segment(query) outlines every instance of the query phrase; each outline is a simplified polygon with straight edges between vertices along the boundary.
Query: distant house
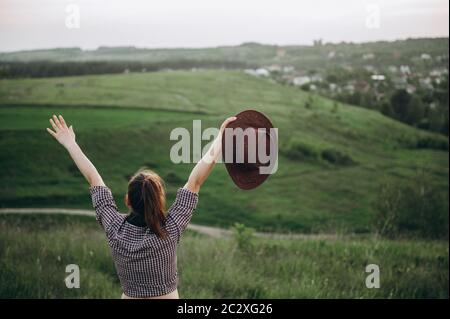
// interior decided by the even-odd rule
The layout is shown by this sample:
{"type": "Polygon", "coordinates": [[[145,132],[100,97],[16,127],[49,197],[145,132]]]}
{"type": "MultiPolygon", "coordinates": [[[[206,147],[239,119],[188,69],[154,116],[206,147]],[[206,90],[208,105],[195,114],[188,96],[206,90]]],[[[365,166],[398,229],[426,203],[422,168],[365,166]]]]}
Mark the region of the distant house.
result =
{"type": "Polygon", "coordinates": [[[295,68],[292,66],[284,66],[283,68],[283,72],[285,73],[289,73],[294,72],[295,68]]]}
{"type": "Polygon", "coordinates": [[[379,74],[375,74],[371,76],[371,79],[375,81],[383,81],[387,78],[383,75],[379,74]]]}
{"type": "Polygon", "coordinates": [[[267,69],[263,68],[259,68],[257,69],[256,70],[256,74],[259,76],[266,77],[270,75],[270,73],[267,69]]]}
{"type": "Polygon", "coordinates": [[[408,84],[408,81],[406,76],[399,76],[401,77],[397,77],[393,78],[392,82],[393,82],[395,88],[398,89],[406,89],[408,84]]]}
{"type": "Polygon", "coordinates": [[[430,55],[426,53],[422,53],[420,57],[422,60],[429,60],[431,59],[431,55],[430,55]]]}
{"type": "Polygon", "coordinates": [[[349,83],[352,84],[355,86],[355,90],[362,92],[366,92],[370,91],[371,87],[371,85],[366,81],[358,81],[355,83],[349,83]]]}
{"type": "Polygon", "coordinates": [[[330,51],[328,54],[328,58],[331,59],[332,59],[336,56],[336,52],[334,51],[330,51]]]}
{"type": "Polygon", "coordinates": [[[407,85],[406,90],[409,94],[411,94],[415,93],[417,89],[416,88],[414,85],[407,85]]]}
{"type": "Polygon", "coordinates": [[[448,70],[446,68],[442,68],[440,69],[434,69],[429,72],[429,76],[435,78],[440,78],[448,74],[448,70]]]}
{"type": "Polygon", "coordinates": [[[439,85],[442,83],[445,73],[438,69],[434,69],[429,72],[429,75],[436,84],[439,85]]]}
{"type": "Polygon", "coordinates": [[[398,67],[394,65],[392,65],[388,67],[388,70],[392,73],[397,73],[398,69],[398,67]]]}
{"type": "Polygon", "coordinates": [[[433,89],[432,80],[430,77],[425,77],[427,78],[423,78],[419,79],[419,83],[422,88],[429,89],[429,90],[433,89]]]}
{"type": "Polygon", "coordinates": [[[405,75],[409,75],[411,74],[411,70],[409,66],[407,65],[401,65],[400,68],[400,72],[405,75]]]}
{"type": "Polygon", "coordinates": [[[283,58],[286,54],[286,50],[283,48],[277,48],[276,55],[279,58],[283,58]]]}
{"type": "Polygon", "coordinates": [[[343,88],[347,91],[352,94],[355,92],[355,85],[351,84],[348,84],[343,88]]]}
{"type": "Polygon", "coordinates": [[[293,79],[293,84],[296,86],[301,86],[309,83],[312,82],[310,77],[308,76],[298,76],[293,79]]]}
{"type": "Polygon", "coordinates": [[[329,86],[329,90],[333,93],[340,93],[342,92],[342,88],[338,85],[334,83],[330,83],[329,86]]]}
{"type": "Polygon", "coordinates": [[[364,60],[371,60],[375,58],[375,54],[371,53],[366,53],[368,54],[364,54],[363,57],[364,60]]]}
{"type": "Polygon", "coordinates": [[[271,74],[270,73],[267,69],[261,68],[257,68],[259,69],[247,69],[243,72],[252,76],[261,77],[267,77],[271,74]]]}
{"type": "Polygon", "coordinates": [[[342,64],[342,68],[347,71],[349,72],[353,72],[354,68],[352,65],[348,64],[344,64],[343,66],[342,64]]]}
{"type": "Polygon", "coordinates": [[[311,82],[321,82],[323,81],[323,77],[322,76],[318,74],[315,74],[311,76],[311,82]]]}
{"type": "Polygon", "coordinates": [[[280,72],[282,68],[281,67],[281,66],[277,64],[273,64],[269,66],[268,65],[267,70],[269,70],[271,72],[280,72]]]}

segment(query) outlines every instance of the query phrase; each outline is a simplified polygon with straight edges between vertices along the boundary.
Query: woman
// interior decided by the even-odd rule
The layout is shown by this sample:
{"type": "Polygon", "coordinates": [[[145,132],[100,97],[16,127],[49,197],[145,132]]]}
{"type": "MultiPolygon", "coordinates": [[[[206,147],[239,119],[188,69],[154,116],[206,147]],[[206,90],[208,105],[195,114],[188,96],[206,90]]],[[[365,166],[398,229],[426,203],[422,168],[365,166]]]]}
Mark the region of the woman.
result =
{"type": "Polygon", "coordinates": [[[94,166],[84,154],[75,141],[75,134],[72,126],[68,127],[63,117],[54,115],[49,121],[53,129],[47,128],[48,132],[62,145],[66,148],[78,168],[90,185],[90,191],[97,221],[104,228],[123,290],[122,298],[178,298],[176,254],[177,245],[183,232],[186,228],[196,207],[198,200],[198,192],[214,166],[221,151],[221,137],[226,126],[237,118],[233,117],[226,119],[220,129],[220,133],[212,144],[210,149],[196,165],[183,188],[179,189],[174,204],[165,212],[165,192],[163,182],[157,174],[151,171],[141,171],[134,175],[129,182],[125,202],[131,212],[128,216],[119,213],[111,192],[105,185],[101,177],[94,166]]]}

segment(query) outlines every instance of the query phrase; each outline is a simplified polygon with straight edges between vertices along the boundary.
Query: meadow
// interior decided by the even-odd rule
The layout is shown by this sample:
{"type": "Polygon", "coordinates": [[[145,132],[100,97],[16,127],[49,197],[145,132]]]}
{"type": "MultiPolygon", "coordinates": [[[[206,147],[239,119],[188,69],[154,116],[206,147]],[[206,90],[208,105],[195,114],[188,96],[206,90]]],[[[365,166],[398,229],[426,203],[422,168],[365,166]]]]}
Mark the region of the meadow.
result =
{"type": "MultiPolygon", "coordinates": [[[[142,166],[153,169],[165,179],[169,204],[174,198],[177,188],[183,186],[194,164],[173,164],[168,156],[174,142],[169,139],[170,132],[178,126],[191,130],[193,120],[202,120],[202,128],[218,127],[225,118],[250,107],[265,113],[279,130],[279,170],[257,189],[243,192],[232,183],[223,165],[218,164],[201,190],[199,204],[191,222],[227,228],[239,223],[257,230],[283,233],[334,234],[334,239],[307,238],[303,240],[246,237],[212,238],[188,230],[179,249],[180,295],[186,298],[448,298],[448,239],[434,240],[406,237],[391,239],[377,236],[375,227],[383,199],[379,193],[386,181],[394,186],[383,191],[395,196],[397,182],[415,183],[419,176],[425,176],[427,183],[445,197],[434,196],[448,212],[449,163],[448,140],[445,136],[419,130],[386,117],[378,112],[337,102],[268,80],[254,78],[241,71],[183,71],[29,79],[0,80],[0,207],[32,207],[91,208],[88,186],[64,150],[45,132],[51,114],[62,114],[75,130],[78,142],[95,165],[112,191],[121,210],[126,211],[123,200],[129,177],[142,166]],[[365,266],[372,263],[380,265],[381,289],[366,289],[365,266]]],[[[92,217],[0,215],[0,298],[119,298],[121,291],[104,235],[92,217]],[[82,273],[81,289],[67,289],[64,284],[65,264],[78,263],[82,273]]]]}
{"type": "Polygon", "coordinates": [[[179,71],[150,73],[38,79],[0,80],[0,205],[4,207],[91,207],[86,184],[64,150],[45,132],[50,114],[63,114],[76,131],[79,144],[83,147],[115,194],[118,203],[123,210],[123,196],[129,176],[141,167],[148,167],[159,173],[166,181],[169,199],[173,198],[177,188],[183,185],[193,164],[173,164],[169,157],[170,148],[176,142],[169,140],[170,131],[176,127],[191,128],[193,119],[201,119],[203,127],[218,127],[223,119],[247,108],[258,109],[271,118],[275,126],[279,128],[280,152],[278,172],[259,188],[249,192],[239,191],[231,181],[222,165],[218,165],[200,193],[199,214],[193,218],[196,223],[228,227],[236,222],[262,230],[271,231],[369,233],[376,211],[377,193],[384,180],[412,180],[419,171],[424,171],[436,187],[448,193],[448,141],[445,137],[415,129],[385,117],[377,112],[334,102],[293,88],[248,76],[240,72],[211,71],[189,72],[179,71]]]}
{"type": "MultiPolygon", "coordinates": [[[[334,240],[282,240],[253,238],[250,246],[240,247],[236,238],[211,238],[188,230],[181,241],[178,253],[179,287],[180,298],[409,298],[448,298],[448,243],[436,241],[389,241],[370,236],[356,239],[344,237],[334,240]],[[368,289],[365,285],[366,276],[365,267],[372,262],[380,266],[380,289],[368,289]]],[[[104,233],[92,217],[33,215],[0,215],[0,298],[120,298],[121,291],[104,233]],[[80,289],[67,289],[64,282],[66,265],[74,263],[80,267],[80,289]]]]}

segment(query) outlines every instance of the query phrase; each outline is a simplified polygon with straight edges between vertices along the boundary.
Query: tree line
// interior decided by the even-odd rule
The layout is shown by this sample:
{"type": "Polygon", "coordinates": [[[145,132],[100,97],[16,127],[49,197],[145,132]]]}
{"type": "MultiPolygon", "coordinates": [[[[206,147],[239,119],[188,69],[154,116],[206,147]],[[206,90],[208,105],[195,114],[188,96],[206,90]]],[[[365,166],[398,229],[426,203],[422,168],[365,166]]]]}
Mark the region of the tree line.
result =
{"type": "Polygon", "coordinates": [[[354,94],[341,94],[334,97],[342,102],[378,110],[385,115],[404,123],[418,128],[443,134],[449,136],[449,105],[448,78],[433,91],[419,90],[413,93],[409,93],[406,89],[397,89],[386,93],[385,97],[377,100],[373,93],[356,91],[354,94]]]}
{"type": "Polygon", "coordinates": [[[177,60],[172,61],[153,63],[146,62],[112,61],[60,62],[46,61],[20,62],[0,62],[0,78],[30,78],[51,77],[72,76],[102,74],[113,74],[131,72],[146,72],[157,71],[167,69],[172,69],[176,70],[197,68],[212,69],[239,69],[255,67],[244,62],[226,61],[206,60],[201,61],[197,60],[177,60]]]}

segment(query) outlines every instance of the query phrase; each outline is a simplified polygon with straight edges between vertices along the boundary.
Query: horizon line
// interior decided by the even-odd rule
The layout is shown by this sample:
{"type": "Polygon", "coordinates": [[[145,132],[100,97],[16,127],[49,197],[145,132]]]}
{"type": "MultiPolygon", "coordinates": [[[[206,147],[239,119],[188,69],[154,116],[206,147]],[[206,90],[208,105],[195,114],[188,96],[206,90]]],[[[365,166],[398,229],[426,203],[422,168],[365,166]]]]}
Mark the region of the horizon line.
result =
{"type": "MultiPolygon", "coordinates": [[[[38,48],[0,51],[0,54],[7,54],[25,52],[45,51],[63,49],[79,49],[84,52],[95,51],[99,50],[101,48],[131,48],[143,50],[176,50],[185,49],[192,50],[211,49],[229,47],[237,47],[251,44],[256,45],[280,47],[297,47],[295,46],[313,47],[315,43],[303,44],[298,43],[284,44],[266,43],[254,41],[247,41],[237,44],[229,44],[205,46],[196,46],[150,47],[152,46],[145,47],[128,44],[118,45],[100,45],[95,48],[91,48],[78,46],[70,46],[38,48]]],[[[414,40],[428,40],[449,39],[449,35],[438,36],[422,37],[412,37],[392,39],[381,39],[369,41],[329,41],[319,38],[312,41],[322,41],[323,45],[355,44],[367,44],[383,42],[394,43],[394,42],[414,40]]]]}

